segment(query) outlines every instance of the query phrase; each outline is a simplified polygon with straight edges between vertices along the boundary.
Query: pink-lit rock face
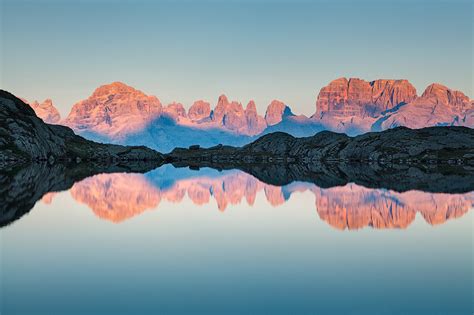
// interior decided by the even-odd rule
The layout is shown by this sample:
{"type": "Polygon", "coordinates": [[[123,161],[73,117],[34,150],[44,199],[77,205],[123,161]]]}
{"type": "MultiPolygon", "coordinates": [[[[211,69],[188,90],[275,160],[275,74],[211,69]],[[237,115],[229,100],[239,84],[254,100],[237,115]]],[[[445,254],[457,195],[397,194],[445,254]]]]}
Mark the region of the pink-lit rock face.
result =
{"type": "Polygon", "coordinates": [[[266,125],[263,118],[259,115],[258,115],[254,101],[249,102],[245,110],[240,102],[232,101],[231,103],[225,95],[221,95],[218,100],[217,104],[211,115],[211,119],[215,126],[229,130],[238,134],[251,135],[255,135],[260,133],[265,129],[266,125]]]}
{"type": "Polygon", "coordinates": [[[193,104],[189,109],[188,113],[188,117],[193,121],[199,121],[210,117],[211,110],[210,107],[210,103],[206,102],[202,100],[198,100],[193,103],[193,104]]]}
{"type": "Polygon", "coordinates": [[[195,128],[207,129],[212,128],[222,129],[236,134],[247,135],[256,135],[262,132],[267,126],[265,120],[257,112],[255,103],[251,101],[244,110],[241,103],[234,101],[229,101],[225,95],[220,96],[213,111],[209,103],[201,100],[193,103],[188,112],[182,104],[175,102],[163,107],[158,99],[154,96],[149,96],[131,87],[119,82],[98,87],[88,99],[76,103],[64,123],[79,132],[87,131],[106,136],[115,140],[119,140],[127,135],[144,129],[149,123],[163,115],[173,119],[177,124],[195,128]]]}
{"type": "Polygon", "coordinates": [[[452,90],[445,86],[437,83],[433,83],[427,87],[421,97],[423,99],[433,99],[439,104],[443,106],[448,106],[456,110],[461,111],[472,109],[472,105],[468,97],[459,91],[452,90]]]}
{"type": "Polygon", "coordinates": [[[421,128],[430,126],[445,125],[459,125],[463,126],[474,127],[473,114],[474,110],[474,106],[467,96],[461,92],[452,90],[440,84],[432,84],[427,87],[422,96],[401,107],[395,113],[388,114],[381,125],[382,129],[386,129],[401,126],[405,126],[411,128],[421,128]]]}
{"type": "Polygon", "coordinates": [[[384,111],[392,108],[399,104],[403,103],[407,103],[413,100],[417,97],[417,93],[415,87],[407,80],[391,80],[381,79],[370,82],[372,89],[371,94],[372,98],[372,102],[377,105],[377,111],[384,111]]]}
{"type": "Polygon", "coordinates": [[[88,99],[79,102],[74,105],[69,115],[65,120],[65,124],[77,131],[86,130],[109,136],[119,137],[141,129],[153,120],[159,117],[162,112],[162,106],[160,101],[154,96],[149,96],[140,91],[135,89],[120,82],[116,82],[99,87],[88,99]]]}
{"type": "Polygon", "coordinates": [[[245,114],[247,130],[247,134],[250,135],[256,135],[262,132],[267,126],[267,125],[263,117],[259,115],[257,111],[255,102],[252,99],[247,105],[245,110],[245,114]]]}
{"type": "MultiPolygon", "coordinates": [[[[231,205],[239,204],[245,200],[249,206],[253,205],[258,194],[262,193],[270,205],[275,207],[284,204],[294,192],[311,192],[315,197],[315,206],[319,217],[333,227],[340,230],[354,230],[370,227],[378,229],[405,229],[413,222],[418,212],[429,225],[439,225],[451,219],[459,218],[468,212],[474,205],[474,193],[458,194],[427,193],[419,191],[411,191],[400,193],[379,189],[371,189],[353,184],[325,189],[306,183],[294,183],[284,187],[273,186],[261,182],[254,177],[242,172],[235,172],[216,177],[205,176],[180,179],[165,189],[155,186],[141,174],[104,174],[93,176],[75,184],[70,191],[73,198],[91,208],[98,217],[117,223],[131,218],[149,209],[157,208],[162,200],[179,204],[186,196],[196,205],[200,206],[215,202],[219,211],[224,211],[231,205]]],[[[54,194],[47,194],[42,200],[49,203],[54,194]]]]}
{"type": "Polygon", "coordinates": [[[271,126],[277,124],[282,121],[285,116],[289,116],[292,115],[290,108],[287,106],[282,102],[277,100],[273,100],[269,105],[267,108],[265,115],[265,120],[268,126],[271,126]]]}
{"type": "Polygon", "coordinates": [[[385,110],[390,109],[403,102],[407,103],[416,98],[416,89],[406,80],[388,80],[382,79],[369,82],[356,78],[339,78],[329,83],[329,85],[322,88],[317,98],[315,118],[320,118],[329,112],[335,117],[375,117],[385,110]]]}
{"type": "Polygon", "coordinates": [[[244,110],[242,104],[235,101],[230,102],[225,95],[221,95],[215,108],[211,115],[211,118],[217,125],[225,127],[230,130],[238,132],[240,130],[245,129],[246,125],[245,115],[244,110]]]}
{"type": "Polygon", "coordinates": [[[178,103],[174,102],[170,104],[163,108],[163,113],[167,115],[176,120],[178,120],[182,117],[187,117],[186,111],[183,105],[180,103],[178,103]]]}
{"type": "Polygon", "coordinates": [[[29,104],[35,112],[38,117],[42,119],[45,123],[55,124],[59,123],[61,119],[60,114],[56,107],[53,104],[52,100],[51,99],[47,99],[40,103],[36,101],[29,103],[26,100],[25,103],[29,104]]]}
{"type": "Polygon", "coordinates": [[[353,78],[349,79],[341,78],[331,82],[328,86],[322,88],[318,96],[316,104],[317,110],[312,119],[322,124],[326,129],[339,132],[358,134],[366,132],[383,130],[400,126],[415,128],[444,125],[454,125],[474,127],[474,102],[461,92],[452,90],[440,84],[430,84],[419,98],[416,94],[416,89],[406,80],[377,80],[370,82],[353,78]]]}

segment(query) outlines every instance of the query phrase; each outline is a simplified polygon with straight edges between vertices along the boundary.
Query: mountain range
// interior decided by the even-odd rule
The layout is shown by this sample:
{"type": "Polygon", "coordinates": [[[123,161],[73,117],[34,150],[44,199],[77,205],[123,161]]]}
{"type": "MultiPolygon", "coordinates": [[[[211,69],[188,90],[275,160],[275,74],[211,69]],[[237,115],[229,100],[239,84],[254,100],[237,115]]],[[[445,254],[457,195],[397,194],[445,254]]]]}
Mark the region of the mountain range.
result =
{"type": "MultiPolygon", "coordinates": [[[[417,212],[421,212],[427,221],[434,224],[463,215],[472,206],[473,198],[451,198],[449,194],[471,194],[474,186],[474,129],[458,126],[411,129],[403,127],[351,137],[338,133],[324,131],[310,137],[299,138],[280,132],[268,134],[242,147],[235,147],[219,145],[205,149],[195,146],[174,149],[170,154],[163,154],[142,146],[129,147],[111,144],[99,144],[74,134],[70,127],[44,123],[28,105],[8,92],[0,90],[0,198],[4,201],[0,206],[0,227],[11,223],[30,211],[36,201],[48,192],[55,192],[71,188],[71,194],[78,201],[88,205],[101,217],[118,222],[158,205],[161,200],[179,202],[186,193],[194,203],[204,204],[214,197],[220,210],[245,198],[250,205],[254,202],[257,191],[263,190],[269,203],[276,206],[288,199],[292,192],[309,189],[315,193],[317,209],[321,218],[337,228],[360,228],[366,226],[385,228],[403,228],[412,222],[417,212]],[[142,177],[137,174],[110,176],[103,173],[148,172],[159,166],[172,163],[142,177]],[[222,180],[222,170],[239,169],[238,176],[222,180]],[[370,188],[383,188],[375,194],[370,188]],[[218,178],[206,176],[212,171],[218,178]],[[348,191],[339,189],[349,184],[348,191]],[[192,171],[204,168],[205,173],[192,171]],[[357,209],[368,209],[361,214],[357,209]],[[430,213],[429,208],[440,209],[430,213]],[[166,170],[172,170],[171,174],[166,175],[166,170]],[[414,188],[425,193],[413,192],[414,188]],[[430,192],[438,196],[433,204],[434,196],[430,192]],[[73,184],[83,179],[82,184],[73,184]],[[194,181],[195,175],[202,176],[194,181]],[[334,187],[334,194],[328,192],[334,187]]],[[[146,97],[134,114],[146,121],[140,114],[158,112],[154,97],[146,97]]],[[[285,121],[285,107],[280,107],[283,117],[281,122],[285,121]]],[[[46,102],[42,109],[50,107],[51,102],[46,102]]],[[[52,200],[50,195],[45,197],[45,201],[52,200]]],[[[140,128],[130,123],[129,128],[140,128]]]]}
{"type": "Polygon", "coordinates": [[[49,98],[42,103],[34,102],[29,103],[39,117],[48,123],[65,125],[70,127],[77,133],[91,140],[121,144],[145,145],[165,153],[176,147],[184,147],[195,144],[203,146],[211,146],[219,144],[244,145],[267,133],[282,131],[295,136],[308,136],[324,130],[336,131],[350,135],[357,135],[372,131],[380,131],[400,126],[412,128],[421,128],[431,126],[461,126],[474,127],[474,102],[461,92],[436,83],[430,84],[419,97],[415,88],[408,80],[381,80],[367,81],[356,78],[338,78],[321,89],[316,99],[315,113],[310,117],[294,114],[289,105],[279,100],[273,100],[268,106],[264,115],[258,114],[255,102],[251,99],[245,107],[238,101],[229,100],[226,95],[219,96],[215,107],[211,108],[210,102],[203,100],[196,100],[187,111],[183,104],[175,102],[164,106],[157,97],[148,95],[121,82],[116,82],[101,86],[94,91],[90,97],[74,104],[68,116],[62,120],[57,110],[49,98]]]}

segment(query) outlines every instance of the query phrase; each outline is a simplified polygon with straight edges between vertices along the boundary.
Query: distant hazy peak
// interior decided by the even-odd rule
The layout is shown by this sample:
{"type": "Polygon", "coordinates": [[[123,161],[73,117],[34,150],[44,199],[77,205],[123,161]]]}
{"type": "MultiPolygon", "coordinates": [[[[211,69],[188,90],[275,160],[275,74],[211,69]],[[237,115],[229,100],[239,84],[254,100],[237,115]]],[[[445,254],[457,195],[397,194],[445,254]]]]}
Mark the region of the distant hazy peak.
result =
{"type": "Polygon", "coordinates": [[[56,124],[60,122],[61,118],[60,114],[56,107],[53,104],[52,100],[48,98],[49,99],[45,99],[42,103],[40,103],[36,100],[32,102],[31,103],[23,99],[22,100],[29,105],[30,105],[35,112],[37,116],[47,123],[56,124]]]}

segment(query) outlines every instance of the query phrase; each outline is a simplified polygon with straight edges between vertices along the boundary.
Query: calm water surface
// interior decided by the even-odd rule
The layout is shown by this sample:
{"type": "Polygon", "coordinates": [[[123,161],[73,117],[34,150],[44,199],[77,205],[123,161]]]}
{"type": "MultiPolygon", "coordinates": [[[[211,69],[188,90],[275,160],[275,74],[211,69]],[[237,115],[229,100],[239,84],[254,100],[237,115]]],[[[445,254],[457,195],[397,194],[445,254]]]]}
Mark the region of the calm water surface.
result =
{"type": "Polygon", "coordinates": [[[205,169],[194,171],[165,166],[146,174],[100,174],[78,182],[68,191],[46,194],[27,215],[0,230],[1,249],[0,292],[1,314],[271,314],[473,314],[473,215],[474,193],[458,194],[427,193],[418,191],[399,193],[382,189],[369,189],[353,184],[325,189],[306,183],[295,183],[282,187],[268,185],[243,172],[205,169]]]}

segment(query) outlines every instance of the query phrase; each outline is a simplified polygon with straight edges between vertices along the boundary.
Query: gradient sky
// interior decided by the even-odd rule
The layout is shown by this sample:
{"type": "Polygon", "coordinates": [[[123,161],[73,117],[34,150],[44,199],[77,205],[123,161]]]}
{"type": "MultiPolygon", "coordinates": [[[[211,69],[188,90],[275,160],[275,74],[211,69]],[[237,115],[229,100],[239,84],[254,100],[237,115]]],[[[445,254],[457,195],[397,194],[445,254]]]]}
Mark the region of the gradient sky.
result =
{"type": "Polygon", "coordinates": [[[165,104],[174,100],[182,102],[187,108],[195,99],[205,99],[215,103],[221,92],[245,104],[252,98],[261,112],[274,97],[283,100],[297,113],[312,114],[315,110],[315,99],[321,87],[341,76],[362,78],[368,80],[380,78],[407,78],[414,84],[420,94],[429,83],[438,82],[473,96],[473,5],[471,0],[453,1],[429,0],[407,1],[267,1],[88,1],[0,0],[1,36],[0,45],[0,87],[29,100],[51,98],[64,116],[74,103],[89,96],[97,86],[115,81],[121,81],[160,98],[165,104]]]}

